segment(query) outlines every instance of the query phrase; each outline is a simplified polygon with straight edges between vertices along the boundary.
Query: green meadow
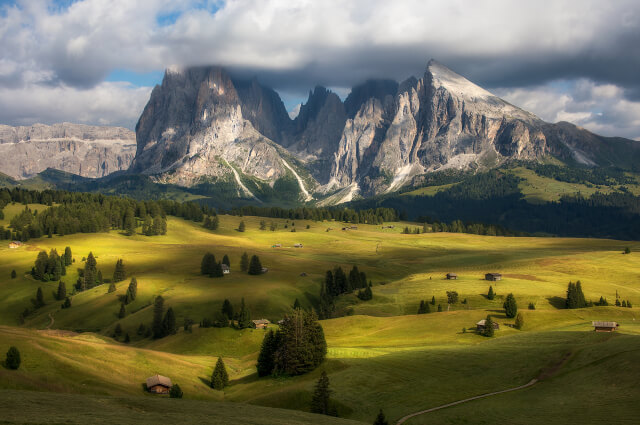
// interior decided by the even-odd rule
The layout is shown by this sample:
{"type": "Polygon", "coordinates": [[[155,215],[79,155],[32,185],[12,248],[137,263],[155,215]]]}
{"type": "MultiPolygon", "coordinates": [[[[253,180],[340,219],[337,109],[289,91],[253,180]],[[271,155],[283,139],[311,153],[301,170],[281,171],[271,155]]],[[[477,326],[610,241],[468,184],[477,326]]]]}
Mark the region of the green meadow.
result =
{"type": "MultiPolygon", "coordinates": [[[[220,230],[208,231],[198,224],[169,216],[167,236],[126,236],[120,233],[81,234],[32,240],[19,249],[0,248],[0,354],[13,344],[19,347],[24,359],[18,372],[0,368],[0,390],[14,402],[2,416],[10,423],[18,422],[16,413],[31,396],[37,405],[53,404],[50,394],[32,395],[24,390],[65,393],[68,400],[85,400],[82,407],[99,421],[127,423],[115,410],[124,405],[153,414],[183,412],[194,424],[203,416],[234,410],[229,402],[243,403],[246,423],[349,423],[299,412],[308,410],[312,389],[322,370],[328,373],[340,417],[371,423],[380,407],[394,421],[406,414],[480,394],[522,385],[541,375],[546,378],[531,388],[460,405],[412,419],[409,424],[446,423],[635,423],[638,411],[635,400],[640,396],[634,377],[639,376],[640,330],[640,242],[593,239],[495,237],[446,233],[403,235],[400,229],[412,223],[394,223],[393,230],[359,223],[357,230],[342,231],[343,223],[220,216],[220,230]],[[198,321],[220,309],[225,298],[238,307],[243,297],[253,319],[266,318],[275,323],[289,311],[296,297],[305,309],[316,305],[325,271],[339,265],[348,270],[356,264],[373,283],[373,300],[361,301],[353,294],[341,295],[335,307],[342,317],[321,321],[328,342],[328,358],[317,371],[293,378],[257,378],[255,365],[264,330],[197,327],[156,341],[136,335],[138,325],[151,323],[153,297],[163,295],[166,307],[174,307],[180,325],[185,317],[198,321]],[[39,251],[56,248],[61,254],[68,245],[75,259],[64,278],[69,292],[88,253],[92,251],[104,276],[110,279],[117,259],[123,258],[128,274],[138,279],[138,295],[121,320],[117,314],[129,280],[118,283],[116,293],[107,293],[107,284],[74,295],[72,307],[64,310],[52,297],[58,283],[34,281],[29,272],[39,251]],[[562,308],[568,283],[580,279],[587,299],[630,300],[634,308],[602,307],[568,310],[562,308]],[[181,385],[186,398],[178,401],[145,395],[141,388],[145,378],[159,372],[181,385]],[[231,274],[217,280],[200,275],[200,261],[206,251],[231,258],[231,274]],[[222,392],[209,389],[208,382],[218,356],[225,360],[232,384],[222,392]],[[513,293],[526,320],[523,330],[515,330],[501,307],[507,293],[513,293]],[[257,277],[239,272],[242,253],[257,254],[269,272],[257,277]],[[20,324],[18,318],[38,289],[42,286],[47,304],[20,324]],[[494,338],[481,337],[471,330],[490,313],[501,326],[494,338]],[[621,324],[618,333],[593,333],[591,320],[615,320],[621,324]],[[110,338],[117,323],[132,337],[128,345],[110,338]],[[420,301],[434,298],[430,314],[416,315],[420,301]],[[504,280],[490,283],[483,279],[486,272],[501,272],[504,280]],[[457,290],[460,302],[448,306],[446,291],[457,290]],[[259,230],[261,220],[277,223],[277,231],[259,230]],[[498,296],[492,301],[485,297],[491,283],[498,296]],[[445,280],[446,272],[457,272],[458,280],[445,280]],[[241,219],[246,223],[246,232],[236,231],[241,219]],[[9,278],[14,269],[18,278],[9,278]],[[629,246],[631,254],[621,254],[629,246]]],[[[25,206],[7,205],[3,226],[25,206]]],[[[81,420],[56,410],[51,423],[81,420]]],[[[33,414],[22,422],[48,423],[33,414]]]]}

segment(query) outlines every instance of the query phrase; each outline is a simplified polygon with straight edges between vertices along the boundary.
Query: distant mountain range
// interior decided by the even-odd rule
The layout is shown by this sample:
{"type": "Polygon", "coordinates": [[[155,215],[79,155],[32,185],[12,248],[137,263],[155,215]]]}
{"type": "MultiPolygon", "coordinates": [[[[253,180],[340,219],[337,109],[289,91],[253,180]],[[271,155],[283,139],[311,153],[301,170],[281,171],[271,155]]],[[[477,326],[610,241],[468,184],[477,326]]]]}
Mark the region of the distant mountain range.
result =
{"type": "Polygon", "coordinates": [[[132,161],[133,134],[126,130],[61,124],[38,132],[44,126],[27,128],[0,127],[0,171],[14,178],[26,178],[48,167],[88,177],[99,177],[128,168],[128,173],[148,176],[155,182],[185,187],[220,187],[240,198],[259,203],[285,189],[300,201],[316,200],[320,205],[346,202],[356,198],[391,193],[407,186],[419,185],[428,173],[447,169],[482,170],[493,168],[512,160],[541,161],[553,157],[565,163],[592,166],[613,166],[629,169],[640,162],[640,143],[629,139],[601,137],[567,122],[551,124],[497,97],[432,59],[421,78],[410,78],[400,83],[390,80],[371,80],[353,88],[344,102],[334,93],[321,86],[314,88],[295,119],[290,118],[278,93],[254,80],[236,80],[221,67],[199,67],[166,71],[161,85],[155,87],[136,127],[136,152],[132,161]]]}

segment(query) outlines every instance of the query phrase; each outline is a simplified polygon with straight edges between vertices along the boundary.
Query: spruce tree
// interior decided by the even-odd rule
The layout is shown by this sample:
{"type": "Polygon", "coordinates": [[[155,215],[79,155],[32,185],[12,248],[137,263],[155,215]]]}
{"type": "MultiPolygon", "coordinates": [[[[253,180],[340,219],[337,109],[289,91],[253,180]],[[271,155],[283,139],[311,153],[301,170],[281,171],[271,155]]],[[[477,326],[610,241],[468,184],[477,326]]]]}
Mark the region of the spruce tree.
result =
{"type": "Polygon", "coordinates": [[[424,314],[426,313],[425,304],[424,300],[421,300],[417,315],[418,314],[424,314]]]}
{"type": "Polygon", "coordinates": [[[374,425],[389,425],[389,423],[387,420],[381,408],[373,424],[374,425]]]}
{"type": "Polygon", "coordinates": [[[248,270],[248,274],[253,275],[258,275],[262,274],[262,266],[258,256],[254,254],[251,258],[248,270]]]}
{"type": "Polygon", "coordinates": [[[230,267],[230,260],[228,256],[228,255],[225,254],[222,261],[222,264],[224,264],[230,267]]]}
{"type": "Polygon", "coordinates": [[[576,298],[576,302],[577,308],[583,308],[587,306],[586,300],[583,292],[580,280],[579,279],[576,283],[575,294],[576,298]]]}
{"type": "Polygon", "coordinates": [[[17,274],[14,268],[11,272],[11,279],[15,279],[17,276],[17,274]]]}
{"type": "Polygon", "coordinates": [[[262,377],[270,375],[273,371],[274,367],[274,357],[277,347],[275,334],[273,330],[269,330],[265,336],[262,343],[260,352],[258,358],[256,368],[257,368],[258,376],[262,377]]]}
{"type": "Polygon", "coordinates": [[[247,272],[249,268],[249,257],[247,253],[245,252],[244,252],[241,258],[241,271],[243,272],[247,272]]]}
{"type": "Polygon", "coordinates": [[[437,308],[437,312],[442,312],[442,308],[441,304],[438,304],[437,308]]]}
{"type": "Polygon", "coordinates": [[[84,269],[83,282],[83,290],[92,288],[96,284],[97,276],[97,262],[91,251],[86,260],[84,269]]]}
{"type": "Polygon", "coordinates": [[[6,354],[5,364],[7,368],[13,370],[17,370],[21,363],[21,358],[20,353],[17,347],[11,346],[6,354]]]}
{"type": "Polygon", "coordinates": [[[222,306],[222,313],[225,315],[228,320],[232,320],[234,316],[234,312],[233,307],[231,303],[228,299],[225,299],[222,306]]]}
{"type": "Polygon", "coordinates": [[[222,267],[222,263],[218,263],[220,262],[214,264],[213,270],[210,276],[212,277],[219,278],[224,277],[224,273],[222,267]]]}
{"type": "Polygon", "coordinates": [[[228,373],[227,373],[225,365],[221,357],[219,357],[213,372],[211,380],[211,387],[217,390],[222,390],[228,385],[229,381],[228,373]]]}
{"type": "Polygon", "coordinates": [[[136,299],[137,295],[137,279],[134,277],[132,277],[130,282],[125,296],[126,304],[128,304],[136,299]]]}
{"type": "Polygon", "coordinates": [[[482,333],[484,336],[489,337],[493,337],[494,335],[494,322],[490,315],[488,315],[485,320],[485,327],[482,333]]]}
{"type": "Polygon", "coordinates": [[[495,297],[495,293],[491,285],[490,287],[487,295],[487,299],[489,300],[493,300],[495,297]]]}
{"type": "Polygon", "coordinates": [[[136,224],[135,214],[133,209],[129,207],[126,211],[124,219],[124,230],[126,235],[130,236],[135,234],[136,224]]]}
{"type": "Polygon", "coordinates": [[[517,303],[515,298],[513,294],[509,293],[503,305],[504,310],[505,308],[505,313],[508,318],[512,318],[516,316],[517,312],[517,303]]]}
{"type": "Polygon", "coordinates": [[[71,306],[71,299],[70,297],[66,297],[64,302],[61,307],[65,309],[70,308],[71,306]]]}
{"type": "Polygon", "coordinates": [[[108,289],[108,293],[110,293],[115,292],[117,288],[116,287],[115,283],[113,282],[111,282],[108,289]]]}
{"type": "Polygon", "coordinates": [[[238,230],[240,232],[245,232],[245,230],[246,226],[244,221],[242,221],[239,223],[238,230]]]}
{"type": "Polygon", "coordinates": [[[58,288],[56,295],[56,299],[59,300],[64,300],[62,299],[66,298],[66,286],[65,282],[61,280],[59,283],[58,288]]]}
{"type": "Polygon", "coordinates": [[[524,317],[522,313],[521,312],[517,313],[517,314],[514,327],[517,329],[522,329],[524,326],[524,317]]]}
{"type": "Polygon", "coordinates": [[[170,398],[182,398],[183,396],[183,392],[178,384],[173,384],[171,388],[170,389],[169,394],[170,398]]]}
{"type": "Polygon", "coordinates": [[[163,320],[163,336],[175,334],[177,330],[177,326],[176,317],[172,307],[168,307],[167,311],[163,320]]]}
{"type": "Polygon", "coordinates": [[[330,412],[330,396],[332,392],[330,388],[330,384],[329,379],[325,371],[322,371],[321,375],[315,386],[312,397],[310,409],[312,413],[315,413],[328,415],[330,412]]]}
{"type": "Polygon", "coordinates": [[[436,304],[435,296],[432,296],[431,305],[435,306],[436,304]]]}
{"type": "Polygon", "coordinates": [[[211,276],[214,271],[216,263],[216,261],[215,257],[212,253],[208,252],[203,256],[203,258],[201,264],[201,274],[211,276]]]}
{"type": "Polygon", "coordinates": [[[41,286],[37,289],[35,301],[34,299],[33,302],[35,308],[40,308],[44,306],[45,305],[43,293],[41,286]]]}
{"type": "Polygon", "coordinates": [[[118,314],[118,318],[122,319],[123,318],[126,316],[126,312],[125,305],[123,302],[120,307],[119,313],[118,314]]]}
{"type": "Polygon", "coordinates": [[[241,305],[237,320],[237,328],[242,329],[249,328],[251,325],[251,316],[249,311],[246,307],[244,297],[241,300],[241,305]]]}
{"type": "Polygon", "coordinates": [[[113,282],[118,282],[123,281],[126,277],[126,273],[124,265],[122,259],[118,259],[116,263],[114,272],[113,277],[113,282]]]}
{"type": "Polygon", "coordinates": [[[63,255],[64,261],[64,265],[66,266],[70,266],[72,263],[72,252],[70,247],[68,245],[65,249],[64,256],[63,255]]]}
{"type": "Polygon", "coordinates": [[[165,336],[163,325],[164,307],[164,301],[163,297],[159,295],[155,298],[154,305],[153,314],[152,331],[154,339],[163,338],[161,337],[165,336]]]}
{"type": "Polygon", "coordinates": [[[297,297],[294,302],[292,307],[294,310],[302,308],[301,307],[300,303],[297,297]]]}

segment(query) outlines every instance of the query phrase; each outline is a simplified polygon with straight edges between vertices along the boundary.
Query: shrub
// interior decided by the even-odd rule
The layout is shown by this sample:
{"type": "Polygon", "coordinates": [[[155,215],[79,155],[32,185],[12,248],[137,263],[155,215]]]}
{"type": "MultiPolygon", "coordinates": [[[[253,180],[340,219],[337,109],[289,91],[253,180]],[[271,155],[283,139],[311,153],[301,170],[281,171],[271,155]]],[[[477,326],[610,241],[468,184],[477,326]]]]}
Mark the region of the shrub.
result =
{"type": "Polygon", "coordinates": [[[173,384],[169,392],[170,399],[171,398],[181,398],[183,397],[183,393],[179,385],[177,384],[173,384]]]}
{"type": "Polygon", "coordinates": [[[518,313],[516,317],[515,323],[514,327],[517,329],[522,329],[524,326],[524,317],[522,313],[518,313]]]}
{"type": "Polygon", "coordinates": [[[12,370],[17,370],[21,363],[21,358],[19,350],[15,346],[11,346],[8,351],[6,355],[6,367],[12,370]]]}
{"type": "Polygon", "coordinates": [[[529,310],[535,310],[536,308],[535,304],[533,302],[529,302],[528,307],[529,310]]]}

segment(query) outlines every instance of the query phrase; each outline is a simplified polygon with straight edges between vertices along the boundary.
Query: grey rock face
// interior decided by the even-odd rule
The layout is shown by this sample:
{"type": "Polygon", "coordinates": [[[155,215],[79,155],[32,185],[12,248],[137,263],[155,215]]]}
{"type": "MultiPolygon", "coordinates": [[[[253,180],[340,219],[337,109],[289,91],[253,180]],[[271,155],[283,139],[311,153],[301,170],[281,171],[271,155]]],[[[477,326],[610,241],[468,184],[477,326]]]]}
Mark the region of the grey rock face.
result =
{"type": "Polygon", "coordinates": [[[135,133],[125,128],[92,126],[66,123],[50,125],[36,124],[32,126],[13,127],[4,125],[0,126],[0,171],[16,179],[23,179],[32,177],[48,168],[52,168],[86,177],[96,178],[105,176],[114,172],[128,169],[135,155],[135,133]]]}
{"type": "Polygon", "coordinates": [[[240,95],[230,77],[220,68],[214,66],[166,72],[161,86],[156,86],[136,127],[137,139],[137,152],[131,171],[157,176],[158,181],[188,186],[196,184],[204,177],[231,176],[238,184],[240,196],[254,196],[242,183],[240,173],[270,184],[289,172],[280,153],[278,145],[257,130],[253,123],[264,132],[276,137],[287,134],[287,125],[290,121],[282,104],[273,96],[275,92],[262,88],[254,82],[249,85],[240,84],[240,95]],[[283,111],[287,121],[281,125],[283,111]]]}

